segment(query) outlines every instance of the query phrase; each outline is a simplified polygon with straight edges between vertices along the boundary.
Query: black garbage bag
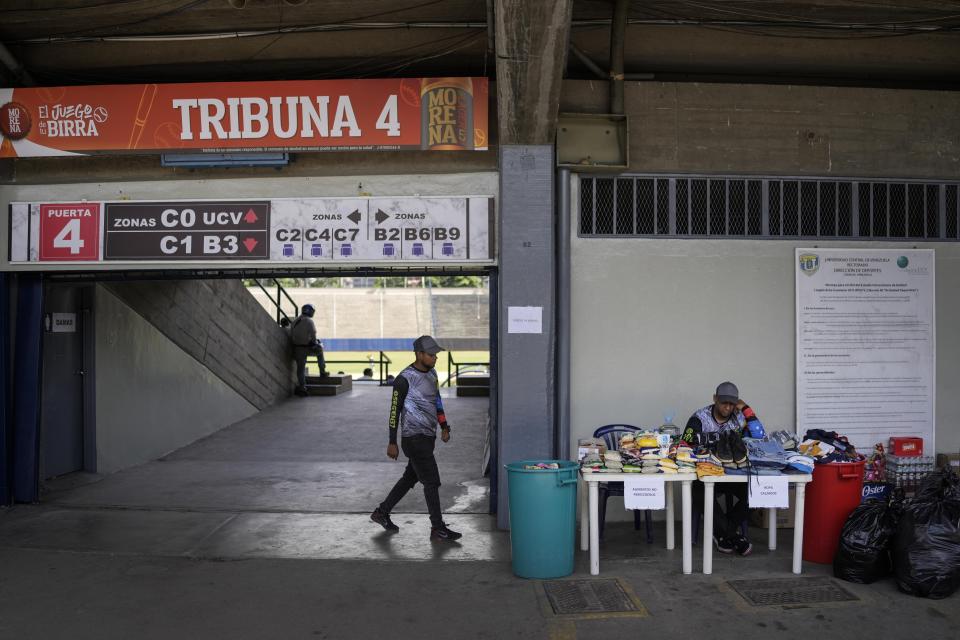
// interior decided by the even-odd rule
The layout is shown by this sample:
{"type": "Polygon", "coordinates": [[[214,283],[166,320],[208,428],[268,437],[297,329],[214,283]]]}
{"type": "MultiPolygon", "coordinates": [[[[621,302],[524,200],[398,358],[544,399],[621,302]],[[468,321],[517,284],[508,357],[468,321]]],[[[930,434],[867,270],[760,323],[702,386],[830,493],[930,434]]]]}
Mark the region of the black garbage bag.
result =
{"type": "Polygon", "coordinates": [[[945,473],[936,472],[928,475],[916,497],[906,505],[895,535],[893,557],[894,573],[898,587],[903,591],[913,595],[937,599],[947,597],[960,587],[960,501],[957,497],[958,479],[945,473]]]}
{"type": "Polygon", "coordinates": [[[890,553],[899,518],[899,509],[885,500],[872,500],[858,506],[848,517],[843,527],[837,551],[834,558],[833,567],[835,577],[855,583],[869,584],[890,574],[892,565],[890,553]]]}
{"type": "Polygon", "coordinates": [[[916,500],[955,500],[960,501],[960,475],[947,468],[933,471],[925,475],[922,479],[916,493],[916,500]]]}

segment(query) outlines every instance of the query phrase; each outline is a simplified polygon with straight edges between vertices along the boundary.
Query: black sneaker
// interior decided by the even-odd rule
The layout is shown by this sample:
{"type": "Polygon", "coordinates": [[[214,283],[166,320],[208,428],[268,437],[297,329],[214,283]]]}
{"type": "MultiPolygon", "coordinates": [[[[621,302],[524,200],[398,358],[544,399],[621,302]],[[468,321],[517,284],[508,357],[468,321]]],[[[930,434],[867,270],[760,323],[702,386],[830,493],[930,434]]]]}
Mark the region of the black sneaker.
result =
{"type": "Polygon", "coordinates": [[[748,458],[746,445],[741,437],[737,434],[733,432],[730,432],[730,445],[733,461],[740,465],[745,464],[748,458]]]}
{"type": "Polygon", "coordinates": [[[307,389],[304,387],[297,387],[294,391],[294,395],[301,397],[306,397],[309,395],[307,389]]]}
{"type": "Polygon", "coordinates": [[[721,432],[716,449],[716,455],[721,463],[729,463],[733,462],[733,454],[730,439],[728,435],[729,432],[721,432]]]}
{"type": "Polygon", "coordinates": [[[713,540],[716,545],[718,551],[722,553],[729,554],[734,551],[734,545],[727,540],[726,538],[722,537],[714,536],[713,540]]]}
{"type": "Polygon", "coordinates": [[[386,531],[399,532],[399,527],[393,523],[388,514],[385,514],[378,508],[371,513],[370,518],[373,522],[381,525],[386,531]]]}
{"type": "Polygon", "coordinates": [[[431,528],[430,539],[434,541],[454,541],[461,538],[462,534],[449,529],[445,524],[439,528],[431,528]]]}
{"type": "Polygon", "coordinates": [[[739,556],[748,556],[752,551],[752,545],[747,538],[742,535],[738,535],[732,542],[733,542],[734,549],[739,556]]]}

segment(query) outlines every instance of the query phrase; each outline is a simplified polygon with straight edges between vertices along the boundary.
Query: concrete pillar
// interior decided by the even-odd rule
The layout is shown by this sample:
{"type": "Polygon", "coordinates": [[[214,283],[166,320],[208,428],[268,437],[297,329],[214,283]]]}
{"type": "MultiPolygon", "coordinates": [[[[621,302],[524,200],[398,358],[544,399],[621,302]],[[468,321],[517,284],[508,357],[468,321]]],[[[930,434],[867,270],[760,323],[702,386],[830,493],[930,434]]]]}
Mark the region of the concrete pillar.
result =
{"type": "MultiPolygon", "coordinates": [[[[499,272],[499,369],[498,384],[499,462],[503,464],[522,459],[554,457],[555,422],[554,317],[555,312],[554,225],[554,147],[550,145],[511,145],[500,147],[500,250],[501,266],[499,272]],[[510,333],[509,307],[535,307],[542,311],[542,333],[510,333]]],[[[498,499],[498,527],[508,528],[508,497],[507,474],[502,474],[498,499]]]]}
{"type": "MultiPolygon", "coordinates": [[[[500,266],[498,274],[498,362],[497,383],[498,464],[531,458],[551,458],[555,456],[555,277],[554,148],[559,95],[569,36],[572,0],[496,0],[497,95],[499,120],[500,216],[500,266]],[[540,310],[541,333],[512,333],[509,321],[510,307],[533,307],[540,310]]],[[[508,528],[508,476],[502,473],[497,495],[498,527],[508,528]]]]}

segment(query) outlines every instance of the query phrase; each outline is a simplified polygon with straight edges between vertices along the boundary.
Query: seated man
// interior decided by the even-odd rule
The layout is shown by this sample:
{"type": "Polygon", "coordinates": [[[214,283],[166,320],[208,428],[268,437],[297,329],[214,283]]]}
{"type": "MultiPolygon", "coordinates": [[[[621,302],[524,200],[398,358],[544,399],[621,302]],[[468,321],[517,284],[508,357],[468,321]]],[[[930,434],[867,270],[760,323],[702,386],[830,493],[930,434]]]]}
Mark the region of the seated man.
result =
{"type": "Polygon", "coordinates": [[[358,380],[364,381],[368,381],[373,380],[373,369],[368,367],[363,370],[363,374],[358,380]]]}
{"type": "MultiPolygon", "coordinates": [[[[740,443],[740,438],[747,434],[747,421],[756,419],[754,412],[739,396],[738,388],[731,382],[723,382],[717,387],[713,403],[695,412],[688,421],[682,439],[692,446],[718,444],[717,456],[724,463],[728,457],[732,462],[736,454],[724,450],[732,442],[740,443]],[[737,435],[734,440],[728,441],[727,431],[737,435]]],[[[748,485],[738,483],[720,483],[715,486],[714,529],[713,539],[719,551],[730,554],[734,551],[745,557],[752,551],[752,545],[740,530],[741,524],[747,517],[748,503],[748,485]],[[721,499],[725,509],[718,508],[717,501],[721,499]]],[[[694,505],[703,505],[703,484],[698,482],[694,484],[694,505]]],[[[709,544],[709,540],[704,540],[704,544],[709,544]]]]}

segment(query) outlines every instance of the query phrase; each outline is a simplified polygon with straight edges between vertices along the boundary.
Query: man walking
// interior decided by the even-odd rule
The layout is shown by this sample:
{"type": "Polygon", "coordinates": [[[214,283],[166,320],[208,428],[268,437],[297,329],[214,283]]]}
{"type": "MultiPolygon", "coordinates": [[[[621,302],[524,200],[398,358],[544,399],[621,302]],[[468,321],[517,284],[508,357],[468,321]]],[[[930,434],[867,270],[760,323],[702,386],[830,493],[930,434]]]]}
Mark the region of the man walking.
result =
{"type": "Polygon", "coordinates": [[[438,353],[443,350],[431,336],[425,334],[414,341],[415,362],[402,371],[394,380],[389,422],[389,442],[386,455],[395,461],[398,457],[397,434],[400,433],[400,446],[408,460],[404,473],[381,504],[373,512],[369,518],[389,531],[396,532],[400,529],[390,518],[391,510],[418,481],[422,484],[431,522],[430,540],[453,541],[461,538],[461,534],[448,528],[442,518],[439,498],[440,476],[434,453],[438,423],[441,431],[441,439],[445,444],[450,439],[450,428],[445,416],[439,392],[438,378],[434,368],[438,353]]]}
{"type": "Polygon", "coordinates": [[[293,346],[293,351],[297,369],[298,386],[295,390],[295,394],[302,397],[308,395],[306,384],[306,360],[311,355],[317,355],[321,377],[327,377],[322,347],[319,342],[313,317],[316,309],[310,304],[304,304],[301,309],[301,313],[293,323],[290,329],[290,336],[293,346]]]}

